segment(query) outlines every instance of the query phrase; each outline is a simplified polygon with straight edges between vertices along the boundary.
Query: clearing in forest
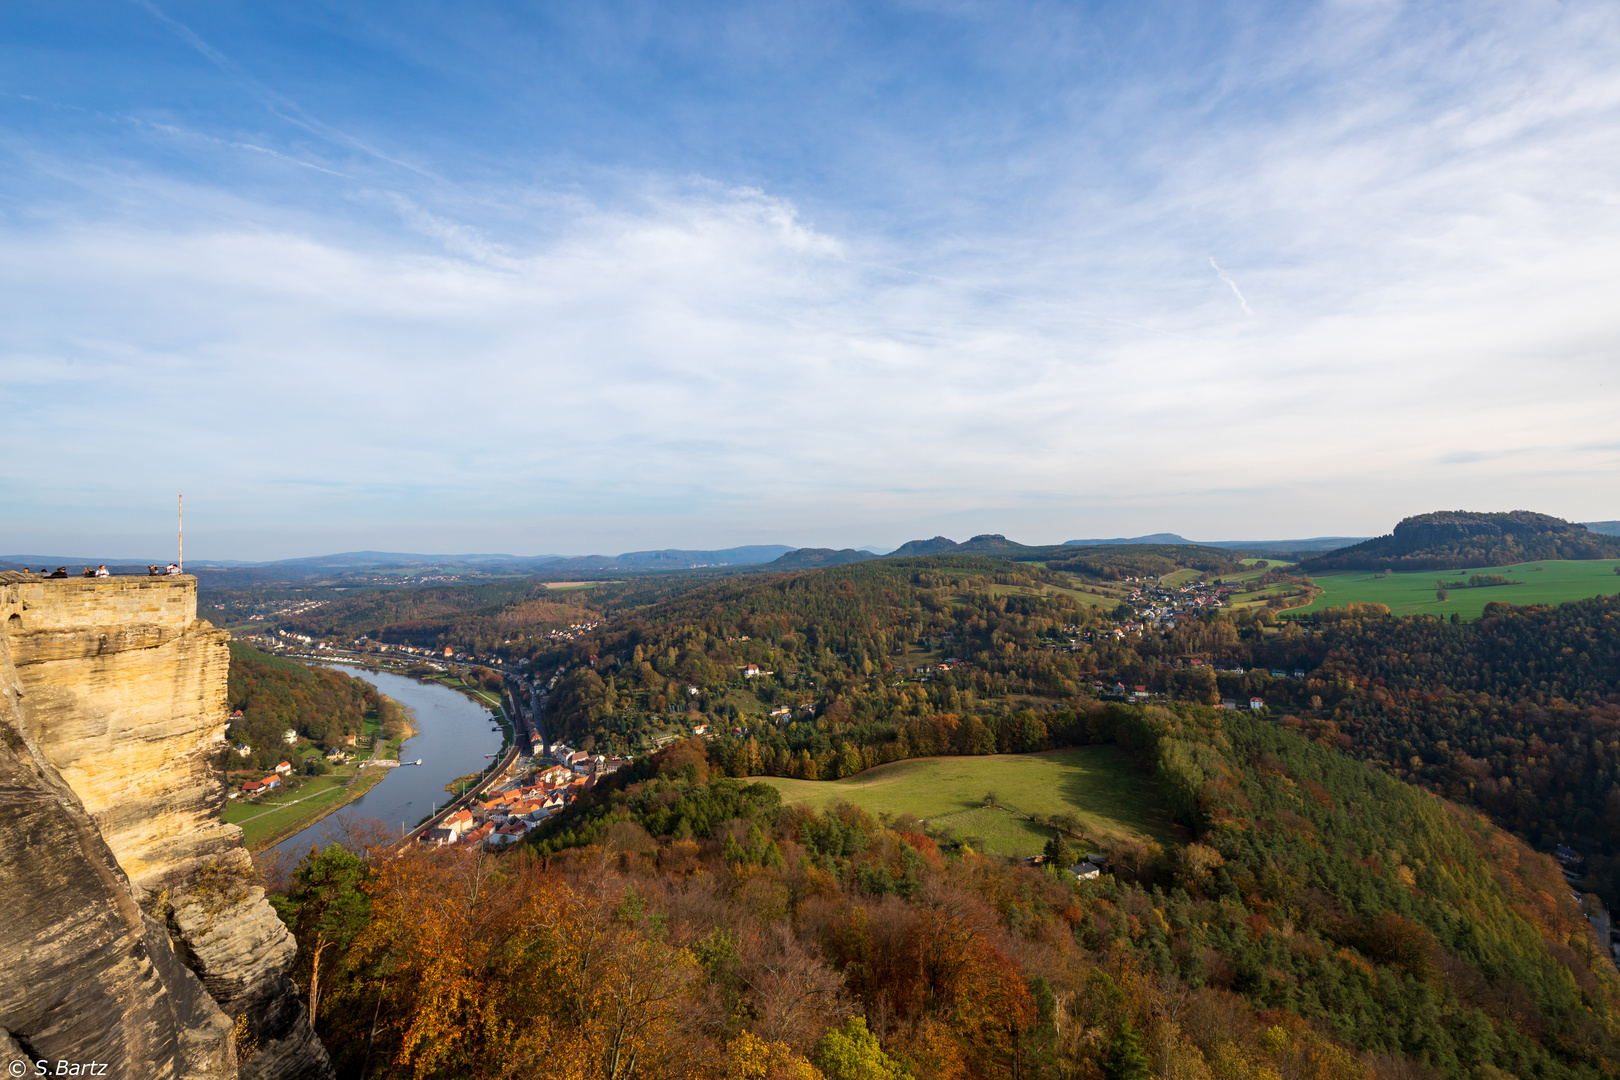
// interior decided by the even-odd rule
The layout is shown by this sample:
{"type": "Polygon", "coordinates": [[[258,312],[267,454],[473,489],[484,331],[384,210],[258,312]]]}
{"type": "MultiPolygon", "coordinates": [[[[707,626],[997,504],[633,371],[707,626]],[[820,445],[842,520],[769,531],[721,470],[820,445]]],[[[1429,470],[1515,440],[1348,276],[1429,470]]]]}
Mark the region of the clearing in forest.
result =
{"type": "Polygon", "coordinates": [[[1019,755],[919,758],[884,765],[839,781],[815,781],[773,777],[754,778],[779,788],[785,802],[821,809],[845,801],[873,813],[911,813],[935,828],[950,827],[959,839],[979,837],[981,851],[1010,856],[1037,855],[1053,831],[1029,820],[1030,815],[1073,814],[1085,838],[1101,843],[1118,838],[1175,842],[1175,830],[1161,810],[1153,781],[1116,746],[1093,746],[1019,755]],[[998,796],[998,810],[984,807],[984,795],[993,790],[998,796]]]}
{"type": "Polygon", "coordinates": [[[1469,620],[1479,617],[1487,603],[1498,601],[1516,605],[1551,604],[1620,593],[1620,576],[1615,573],[1620,560],[1547,560],[1506,566],[1385,574],[1381,571],[1356,570],[1314,574],[1311,579],[1325,590],[1308,606],[1288,610],[1287,615],[1311,613],[1356,602],[1387,604],[1394,615],[1429,614],[1447,618],[1454,612],[1469,620]],[[1444,602],[1437,599],[1437,582],[1456,583],[1477,575],[1505,576],[1512,584],[1477,587],[1449,588],[1444,602]]]}

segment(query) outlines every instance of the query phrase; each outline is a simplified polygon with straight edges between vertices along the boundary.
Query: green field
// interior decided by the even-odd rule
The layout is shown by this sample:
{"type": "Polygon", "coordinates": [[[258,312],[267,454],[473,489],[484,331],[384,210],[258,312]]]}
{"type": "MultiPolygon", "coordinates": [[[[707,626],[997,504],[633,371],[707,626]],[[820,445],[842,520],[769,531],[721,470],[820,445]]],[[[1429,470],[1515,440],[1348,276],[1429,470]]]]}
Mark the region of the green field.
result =
{"type": "Polygon", "coordinates": [[[1620,576],[1614,571],[1620,560],[1564,561],[1549,560],[1502,567],[1479,567],[1462,570],[1397,573],[1387,576],[1369,571],[1347,571],[1312,575],[1312,579],[1325,590],[1310,605],[1291,609],[1285,615],[1309,613],[1354,602],[1384,603],[1397,615],[1430,614],[1448,618],[1453,612],[1468,620],[1479,617],[1487,603],[1498,601],[1516,605],[1553,604],[1620,592],[1620,576]],[[1476,588],[1451,589],[1445,603],[1436,599],[1436,581],[1462,581],[1474,574],[1500,574],[1516,584],[1476,588]]]}
{"type": "Polygon", "coordinates": [[[1175,842],[1177,834],[1160,809],[1152,781],[1115,746],[1093,746],[1032,754],[913,759],[882,766],[840,781],[812,781],[773,777],[755,778],[779,788],[786,802],[821,808],[844,801],[874,813],[912,813],[934,827],[951,827],[958,837],[980,836],[985,851],[1010,856],[1038,854],[1052,831],[1035,825],[1024,815],[1073,813],[1087,839],[1099,842],[1122,838],[1175,842]],[[983,795],[994,789],[1004,810],[983,807],[983,795]]]}

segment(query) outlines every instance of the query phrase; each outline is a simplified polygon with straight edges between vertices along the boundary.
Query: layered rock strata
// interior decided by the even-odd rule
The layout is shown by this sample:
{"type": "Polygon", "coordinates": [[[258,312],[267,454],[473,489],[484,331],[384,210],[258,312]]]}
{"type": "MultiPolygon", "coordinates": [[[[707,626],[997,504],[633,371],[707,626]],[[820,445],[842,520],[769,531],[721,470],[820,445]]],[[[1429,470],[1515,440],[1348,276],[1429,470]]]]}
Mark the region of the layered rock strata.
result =
{"type": "Polygon", "coordinates": [[[0,574],[0,897],[14,917],[0,921],[0,956],[21,959],[0,969],[0,1028],[18,1048],[38,1059],[122,1062],[109,1076],[327,1078],[331,1071],[288,975],[296,945],[250,878],[252,865],[235,826],[223,825],[227,652],[224,633],[196,618],[196,582],[191,577],[50,580],[28,574],[0,574]]]}

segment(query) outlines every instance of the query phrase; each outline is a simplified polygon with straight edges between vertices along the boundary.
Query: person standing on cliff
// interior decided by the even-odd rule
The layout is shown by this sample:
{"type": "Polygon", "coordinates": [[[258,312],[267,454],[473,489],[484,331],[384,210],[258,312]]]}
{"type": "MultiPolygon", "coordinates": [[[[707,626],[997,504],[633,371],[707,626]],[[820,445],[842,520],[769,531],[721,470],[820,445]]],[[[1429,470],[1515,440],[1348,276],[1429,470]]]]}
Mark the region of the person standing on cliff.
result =
{"type": "Polygon", "coordinates": [[[105,564],[100,564],[92,576],[96,577],[111,577],[110,572],[105,564]]]}
{"type": "Polygon", "coordinates": [[[181,571],[176,563],[169,563],[165,569],[164,574],[166,576],[172,576],[179,575],[181,571]]]}

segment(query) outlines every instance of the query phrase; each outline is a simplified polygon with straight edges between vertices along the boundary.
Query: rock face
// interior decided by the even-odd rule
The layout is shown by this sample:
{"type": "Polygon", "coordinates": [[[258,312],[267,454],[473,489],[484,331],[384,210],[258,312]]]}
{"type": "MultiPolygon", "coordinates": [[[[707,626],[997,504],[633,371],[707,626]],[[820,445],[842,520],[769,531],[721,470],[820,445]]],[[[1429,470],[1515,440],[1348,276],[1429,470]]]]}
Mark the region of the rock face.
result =
{"type": "Polygon", "coordinates": [[[1353,569],[1422,571],[1510,565],[1528,561],[1620,558],[1620,539],[1587,530],[1586,526],[1530,511],[1492,512],[1442,511],[1402,519],[1391,534],[1304,559],[1297,566],[1306,573],[1353,569]]]}
{"type": "Polygon", "coordinates": [[[1587,532],[1584,526],[1547,515],[1523,511],[1507,513],[1472,513],[1456,511],[1431,513],[1402,519],[1393,529],[1394,549],[1403,553],[1476,539],[1491,541],[1501,537],[1573,537],[1587,532]]]}
{"type": "Polygon", "coordinates": [[[48,580],[29,574],[0,574],[0,895],[11,917],[0,921],[0,955],[12,961],[0,970],[0,1032],[35,1059],[116,1062],[107,1075],[167,1077],[329,1077],[332,1071],[287,974],[296,946],[258,889],[250,885],[251,861],[240,845],[240,830],[218,819],[224,800],[226,635],[196,618],[196,581],[189,577],[48,580]],[[235,1031],[241,1027],[243,1064],[238,1065],[235,1031]]]}

